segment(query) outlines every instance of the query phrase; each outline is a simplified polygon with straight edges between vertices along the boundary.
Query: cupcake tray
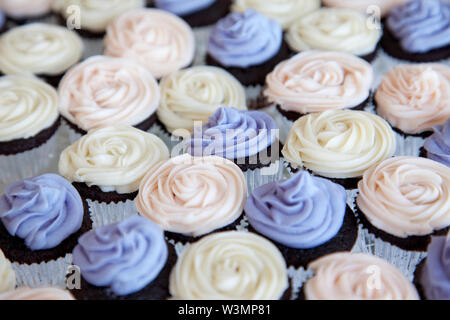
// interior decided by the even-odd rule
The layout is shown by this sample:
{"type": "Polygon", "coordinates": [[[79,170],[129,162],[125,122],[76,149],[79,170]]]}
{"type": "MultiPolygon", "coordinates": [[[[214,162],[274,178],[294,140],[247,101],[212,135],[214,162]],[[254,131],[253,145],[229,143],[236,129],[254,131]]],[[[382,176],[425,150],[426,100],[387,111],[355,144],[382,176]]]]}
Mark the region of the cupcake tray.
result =
{"type": "MultiPolygon", "coordinates": [[[[408,252],[380,240],[375,237],[359,226],[357,241],[352,251],[370,253],[385,259],[399,268],[408,279],[412,280],[415,267],[426,256],[426,252],[408,252]]],[[[66,272],[72,261],[71,253],[55,261],[45,262],[29,265],[12,262],[16,273],[17,285],[34,287],[43,286],[55,286],[64,288],[66,272]]],[[[55,153],[49,153],[47,159],[42,159],[38,161],[47,161],[48,167],[42,174],[47,172],[58,173],[58,162],[61,151],[70,144],[69,132],[65,125],[61,125],[56,134],[57,144],[57,149],[55,153]]],[[[381,81],[382,75],[390,69],[400,63],[408,63],[389,56],[380,48],[378,54],[372,63],[375,73],[375,77],[372,89],[375,90],[381,81]]],[[[424,139],[420,137],[404,137],[397,133],[397,148],[395,155],[419,156],[419,149],[423,146],[424,139]]],[[[304,282],[312,275],[311,271],[301,267],[288,266],[288,273],[292,290],[291,299],[296,299],[299,291],[304,282]]],[[[206,46],[211,27],[194,28],[196,40],[196,53],[193,65],[200,65],[205,64],[206,46]]],[[[109,218],[96,214],[95,204],[91,204],[91,216],[94,228],[110,223],[122,220],[131,215],[137,214],[136,210],[130,210],[122,215],[109,218]]],[[[273,105],[260,110],[267,112],[274,118],[280,129],[280,141],[284,141],[292,123],[281,115],[273,105]]],[[[85,48],[83,58],[103,54],[103,44],[101,38],[83,38],[85,48]]],[[[148,131],[160,136],[171,148],[175,145],[165,131],[156,125],[148,131]]],[[[248,101],[252,100],[258,97],[263,87],[259,86],[245,87],[248,101]]],[[[347,190],[347,203],[354,211],[357,189],[347,190]]],[[[168,239],[169,244],[173,245],[178,255],[189,245],[177,242],[172,239],[168,239]]],[[[245,217],[235,228],[241,231],[248,231],[248,223],[245,217]]],[[[58,24],[56,17],[49,17],[42,20],[44,22],[58,24]]],[[[374,106],[371,100],[365,110],[374,113],[374,106]]],[[[0,182],[0,195],[7,186],[0,182]]],[[[285,177],[289,177],[290,173],[285,169],[281,174],[285,177]]],[[[439,62],[450,66],[450,59],[439,62]]],[[[134,208],[132,203],[125,207],[134,208]]],[[[251,183],[249,183],[249,192],[252,188],[251,183]]],[[[6,169],[0,167],[0,171],[6,169]]]]}

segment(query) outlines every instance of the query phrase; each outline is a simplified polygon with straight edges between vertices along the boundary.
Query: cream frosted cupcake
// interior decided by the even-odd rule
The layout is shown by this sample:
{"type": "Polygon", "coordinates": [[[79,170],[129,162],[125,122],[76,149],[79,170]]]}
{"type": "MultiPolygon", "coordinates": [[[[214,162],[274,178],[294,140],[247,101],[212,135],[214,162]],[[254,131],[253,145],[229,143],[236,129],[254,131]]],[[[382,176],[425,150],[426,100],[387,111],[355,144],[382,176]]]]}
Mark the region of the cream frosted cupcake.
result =
{"type": "Polygon", "coordinates": [[[255,234],[246,232],[230,231],[212,234],[187,247],[178,260],[170,275],[170,292],[173,299],[188,300],[266,300],[287,299],[289,294],[286,264],[279,250],[269,241],[255,234]]]}
{"type": "Polygon", "coordinates": [[[389,13],[391,9],[408,1],[409,0],[322,0],[323,5],[329,7],[348,9],[355,10],[359,11],[366,14],[373,14],[376,18],[380,18],[384,17],[389,13]]]}
{"type": "Polygon", "coordinates": [[[50,287],[34,288],[22,287],[24,288],[19,288],[15,290],[7,292],[3,294],[0,294],[0,300],[75,300],[74,298],[68,291],[57,288],[50,287]]]}
{"type": "Polygon", "coordinates": [[[105,49],[104,54],[108,56],[128,58],[136,61],[148,69],[156,78],[160,78],[182,68],[189,66],[192,62],[194,58],[195,48],[195,41],[193,32],[189,25],[180,18],[175,15],[163,10],[155,9],[139,9],[126,12],[116,18],[108,25],[104,41],[105,49]]]}
{"type": "Polygon", "coordinates": [[[7,259],[5,257],[1,249],[0,250],[0,295],[6,292],[8,292],[12,290],[16,287],[16,277],[14,269],[12,267],[11,262],[7,259]]]}
{"type": "Polygon", "coordinates": [[[55,156],[56,146],[56,133],[60,123],[58,108],[58,97],[55,89],[41,80],[31,76],[15,76],[0,76],[0,168],[0,183],[7,184],[19,179],[36,175],[45,172],[51,163],[51,157],[55,156]]]}
{"type": "Polygon", "coordinates": [[[382,34],[380,23],[376,20],[371,22],[374,24],[370,27],[367,22],[369,18],[364,14],[353,10],[329,8],[322,8],[307,15],[299,19],[291,25],[286,35],[286,39],[290,47],[293,51],[298,52],[309,50],[327,50],[344,52],[358,56],[370,62],[375,58],[378,44],[382,34]]]}
{"type": "Polygon", "coordinates": [[[83,45],[79,36],[75,33],[63,27],[42,23],[33,23],[11,29],[0,36],[0,73],[7,74],[21,74],[34,75],[42,77],[48,82],[56,87],[65,71],[81,59],[83,50],[83,45]]]}
{"type": "Polygon", "coordinates": [[[149,129],[156,120],[156,112],[160,99],[160,90],[157,82],[150,72],[142,66],[132,60],[102,56],[93,56],[70,69],[62,79],[58,88],[59,100],[59,109],[69,126],[70,139],[72,143],[89,130],[114,125],[129,125],[145,131],[149,129]]]}
{"type": "Polygon", "coordinates": [[[159,162],[169,158],[169,152],[163,141],[154,135],[129,126],[110,126],[103,128],[91,130],[87,134],[65,149],[61,154],[59,162],[59,173],[71,181],[79,191],[83,198],[87,199],[90,206],[93,211],[93,222],[95,227],[122,220],[126,216],[136,213],[132,200],[136,197],[139,185],[145,174],[154,170],[159,162]]]}
{"type": "Polygon", "coordinates": [[[14,20],[15,22],[22,23],[28,22],[32,20],[40,19],[49,14],[51,10],[52,0],[0,0],[0,9],[6,14],[8,18],[14,20]]]}
{"type": "Polygon", "coordinates": [[[293,123],[282,151],[285,160],[288,164],[291,172],[303,167],[318,175],[331,179],[347,188],[355,188],[359,179],[368,169],[377,165],[384,160],[392,156],[396,148],[395,134],[387,122],[378,116],[364,111],[340,110],[332,110],[303,116],[293,123]]]}

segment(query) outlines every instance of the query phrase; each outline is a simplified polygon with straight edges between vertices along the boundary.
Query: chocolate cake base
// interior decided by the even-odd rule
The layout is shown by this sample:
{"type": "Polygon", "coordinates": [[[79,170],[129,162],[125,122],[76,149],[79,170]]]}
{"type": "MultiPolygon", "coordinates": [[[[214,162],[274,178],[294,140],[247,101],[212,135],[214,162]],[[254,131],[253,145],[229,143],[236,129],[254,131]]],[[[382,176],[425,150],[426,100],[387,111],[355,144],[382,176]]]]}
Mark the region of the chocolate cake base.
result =
{"type": "MultiPolygon", "coordinates": [[[[82,29],[73,29],[73,31],[77,32],[82,38],[93,39],[100,39],[104,37],[106,33],[106,31],[104,31],[96,32],[80,28],[82,29]]],[[[67,27],[67,20],[63,15],[59,14],[57,14],[57,23],[63,27],[67,27]]]]}
{"type": "Polygon", "coordinates": [[[273,144],[264,150],[253,156],[249,157],[236,159],[231,160],[244,172],[250,170],[260,169],[266,167],[268,167],[275,162],[280,159],[282,144],[278,141],[275,142],[275,144],[278,144],[278,151],[276,148],[272,148],[273,144]]]}
{"type": "Polygon", "coordinates": [[[38,16],[28,17],[20,18],[16,18],[9,16],[7,16],[6,22],[14,24],[16,26],[20,26],[25,25],[31,23],[38,22],[42,22],[42,20],[49,18],[54,14],[51,12],[47,12],[49,13],[42,14],[38,16]]]}
{"type": "Polygon", "coordinates": [[[78,182],[73,182],[72,184],[77,190],[81,196],[85,199],[89,199],[93,201],[97,201],[109,204],[110,203],[126,202],[128,200],[134,200],[138,193],[137,191],[130,193],[120,194],[114,191],[112,192],[104,192],[97,186],[89,186],[84,183],[78,182]]]}

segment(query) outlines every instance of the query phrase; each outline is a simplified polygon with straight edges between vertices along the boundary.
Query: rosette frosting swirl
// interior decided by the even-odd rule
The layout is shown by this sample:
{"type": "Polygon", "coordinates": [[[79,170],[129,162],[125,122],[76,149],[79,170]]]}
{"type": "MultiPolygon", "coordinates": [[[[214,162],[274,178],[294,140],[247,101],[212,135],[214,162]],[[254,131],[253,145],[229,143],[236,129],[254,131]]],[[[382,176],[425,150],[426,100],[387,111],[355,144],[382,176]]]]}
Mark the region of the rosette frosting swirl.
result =
{"type": "Polygon", "coordinates": [[[32,23],[26,25],[13,28],[3,34],[0,38],[0,71],[6,74],[26,74],[49,75],[58,75],[62,73],[81,59],[83,49],[83,45],[80,37],[74,32],[60,26],[42,23],[32,23]]]}
{"type": "Polygon", "coordinates": [[[308,265],[308,268],[313,270],[315,275],[307,281],[304,287],[304,291],[306,299],[311,300],[419,300],[418,293],[413,285],[400,271],[384,260],[373,255],[361,253],[333,253],[325,256],[314,261],[308,265]]]}
{"type": "Polygon", "coordinates": [[[243,12],[249,8],[256,10],[281,24],[284,29],[288,28],[292,23],[296,21],[301,17],[319,8],[321,4],[321,0],[273,0],[269,1],[263,0],[235,0],[231,8],[235,12],[243,12]]]}
{"type": "Polygon", "coordinates": [[[450,168],[435,161],[424,158],[403,156],[388,159],[366,171],[362,179],[358,184],[359,193],[356,202],[362,212],[375,227],[398,237],[403,238],[414,235],[420,236],[430,234],[435,230],[442,229],[450,225],[450,168]]]}
{"type": "Polygon", "coordinates": [[[266,79],[267,89],[263,92],[269,101],[278,104],[283,110],[301,113],[318,112],[333,109],[339,109],[356,107],[368,98],[373,78],[373,70],[370,64],[362,59],[346,53],[319,51],[309,51],[300,53],[289,59],[278,64],[266,79]]]}
{"type": "Polygon", "coordinates": [[[175,72],[163,78],[160,83],[161,91],[161,101],[157,111],[158,118],[165,126],[169,132],[176,134],[175,129],[185,129],[192,133],[195,121],[207,122],[209,117],[220,107],[224,106],[228,106],[243,110],[247,109],[246,104],[246,98],[244,89],[237,79],[223,69],[210,66],[198,66],[175,72]]]}
{"type": "Polygon", "coordinates": [[[325,243],[336,235],[341,228],[346,210],[346,192],[343,187],[328,180],[312,176],[307,171],[301,171],[288,179],[269,183],[255,189],[246,202],[244,209],[249,221],[253,228],[262,234],[288,247],[306,249],[313,248],[325,243]]]}
{"type": "Polygon", "coordinates": [[[450,167],[450,118],[444,123],[446,124],[436,126],[433,128],[434,134],[427,138],[424,144],[424,148],[427,152],[427,156],[428,158],[446,165],[448,167],[450,167]]]}
{"type": "Polygon", "coordinates": [[[322,0],[323,5],[330,7],[342,8],[356,10],[362,12],[366,14],[380,14],[380,18],[384,16],[389,13],[392,8],[399,5],[404,3],[409,0],[322,0]]]}
{"type": "Polygon", "coordinates": [[[295,168],[303,166],[322,176],[334,178],[352,178],[362,176],[365,171],[393,155],[396,148],[395,134],[387,122],[380,117],[364,111],[338,110],[320,112],[304,116],[295,121],[290,130],[285,144],[281,152],[290,165],[295,168]]]}
{"type": "Polygon", "coordinates": [[[73,263],[80,267],[81,274],[86,281],[95,286],[108,287],[117,295],[127,295],[141,290],[155,279],[166,264],[168,251],[163,232],[158,226],[147,219],[139,216],[134,216],[121,222],[107,225],[90,231],[81,236],[78,241],[78,245],[73,249],[73,263]]]}
{"type": "Polygon", "coordinates": [[[247,9],[244,13],[233,13],[218,21],[214,28],[211,32],[208,44],[208,52],[212,57],[223,65],[229,67],[237,67],[244,68],[255,65],[261,64],[275,56],[278,52],[282,43],[282,28],[276,21],[268,19],[263,15],[251,9],[247,9]]]}
{"type": "Polygon", "coordinates": [[[0,10],[3,10],[8,16],[16,19],[20,19],[38,17],[46,14],[50,12],[51,8],[51,4],[53,0],[0,0],[0,10]]]}
{"type": "Polygon", "coordinates": [[[0,294],[0,300],[75,300],[74,298],[68,291],[57,288],[47,287],[49,288],[33,288],[23,287],[18,289],[4,293],[5,294],[0,294]]]}
{"type": "Polygon", "coordinates": [[[12,267],[11,262],[7,259],[5,257],[1,249],[0,250],[0,294],[6,292],[10,291],[15,289],[16,283],[16,277],[14,269],[12,267]]]}
{"type": "Polygon", "coordinates": [[[410,0],[404,4],[393,9],[387,19],[387,27],[400,42],[401,47],[407,52],[418,53],[422,53],[450,45],[450,3],[439,0],[410,0]]]}
{"type": "Polygon", "coordinates": [[[216,233],[205,237],[186,248],[182,255],[178,260],[170,276],[170,293],[175,299],[202,300],[272,300],[281,298],[288,285],[286,264],[279,250],[269,241],[254,233],[232,231],[216,233]]]}
{"type": "Polygon", "coordinates": [[[423,269],[420,280],[421,284],[424,289],[425,297],[429,300],[450,300],[450,232],[447,236],[433,237],[431,242],[428,247],[428,254],[423,269]]]}
{"type": "Polygon", "coordinates": [[[190,1],[182,0],[155,0],[155,6],[160,9],[166,10],[175,14],[180,15],[188,15],[206,8],[212,5],[216,1],[221,1],[219,0],[188,0],[190,1]]]}
{"type": "Polygon", "coordinates": [[[194,133],[191,139],[187,141],[188,153],[197,156],[215,155],[230,159],[235,159],[253,156],[271,145],[276,139],[276,134],[277,126],[275,122],[267,113],[259,111],[244,111],[233,108],[225,107],[220,107],[214,114],[206,124],[201,129],[194,128],[194,133]]]}
{"type": "Polygon", "coordinates": [[[138,212],[158,224],[164,230],[194,236],[200,236],[230,224],[236,220],[242,213],[247,193],[246,181],[242,172],[237,165],[226,159],[214,156],[202,157],[192,157],[188,154],[184,154],[159,163],[143,178],[139,187],[139,192],[135,201],[138,212]]]}
{"type": "Polygon", "coordinates": [[[74,187],[66,179],[54,174],[44,174],[44,175],[15,182],[7,187],[4,194],[0,198],[0,219],[6,229],[12,236],[16,236],[25,240],[25,244],[32,250],[40,250],[53,248],[60,244],[65,239],[80,229],[82,223],[84,210],[82,199],[74,187]]]}
{"type": "Polygon", "coordinates": [[[375,94],[375,99],[377,106],[377,113],[384,117],[390,124],[406,133],[415,134],[431,130],[433,126],[444,123],[450,116],[450,67],[442,64],[411,64],[406,65],[399,65],[389,70],[388,74],[384,76],[382,81],[375,94]]]}
{"type": "Polygon", "coordinates": [[[129,126],[112,126],[93,130],[62,151],[59,162],[59,173],[71,181],[82,182],[89,186],[96,185],[104,192],[131,193],[136,191],[143,176],[159,162],[169,158],[168,148],[160,138],[154,135],[129,126]]]}
{"type": "Polygon", "coordinates": [[[60,101],[60,112],[65,117],[80,128],[87,130],[118,124],[129,125],[137,125],[152,115],[157,109],[160,98],[160,91],[157,82],[149,71],[132,60],[100,56],[96,56],[88,59],[69,70],[62,79],[58,89],[60,101]]]}
{"type": "Polygon", "coordinates": [[[10,141],[16,139],[24,139],[32,137],[38,134],[39,132],[52,126],[59,116],[58,109],[58,97],[55,89],[49,85],[42,81],[32,77],[20,76],[4,76],[0,78],[0,141],[10,141]]]}
{"type": "Polygon", "coordinates": [[[188,66],[193,61],[195,49],[195,44],[193,31],[185,21],[175,15],[163,10],[155,9],[139,9],[126,12],[115,19],[108,25],[104,41],[105,47],[105,55],[110,56],[128,58],[136,61],[148,69],[156,78],[160,78],[175,71],[188,66]]]}

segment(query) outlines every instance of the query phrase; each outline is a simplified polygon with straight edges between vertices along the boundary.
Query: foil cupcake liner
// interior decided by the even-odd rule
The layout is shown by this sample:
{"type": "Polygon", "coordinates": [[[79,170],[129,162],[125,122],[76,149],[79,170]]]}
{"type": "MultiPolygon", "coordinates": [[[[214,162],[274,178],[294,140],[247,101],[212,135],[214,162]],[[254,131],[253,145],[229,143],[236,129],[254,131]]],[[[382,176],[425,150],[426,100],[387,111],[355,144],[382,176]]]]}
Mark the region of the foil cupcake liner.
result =
{"type": "Polygon", "coordinates": [[[110,203],[105,203],[97,201],[93,201],[87,198],[87,202],[89,206],[93,229],[103,226],[114,223],[120,222],[131,216],[137,215],[138,212],[135,206],[134,200],[127,200],[126,202],[110,203]]]}
{"type": "Polygon", "coordinates": [[[281,162],[282,161],[277,160],[277,161],[273,163],[268,167],[258,168],[257,169],[244,171],[243,173],[246,179],[248,195],[252,193],[254,189],[268,183],[276,181],[283,179],[284,175],[284,167],[281,162]]]}

